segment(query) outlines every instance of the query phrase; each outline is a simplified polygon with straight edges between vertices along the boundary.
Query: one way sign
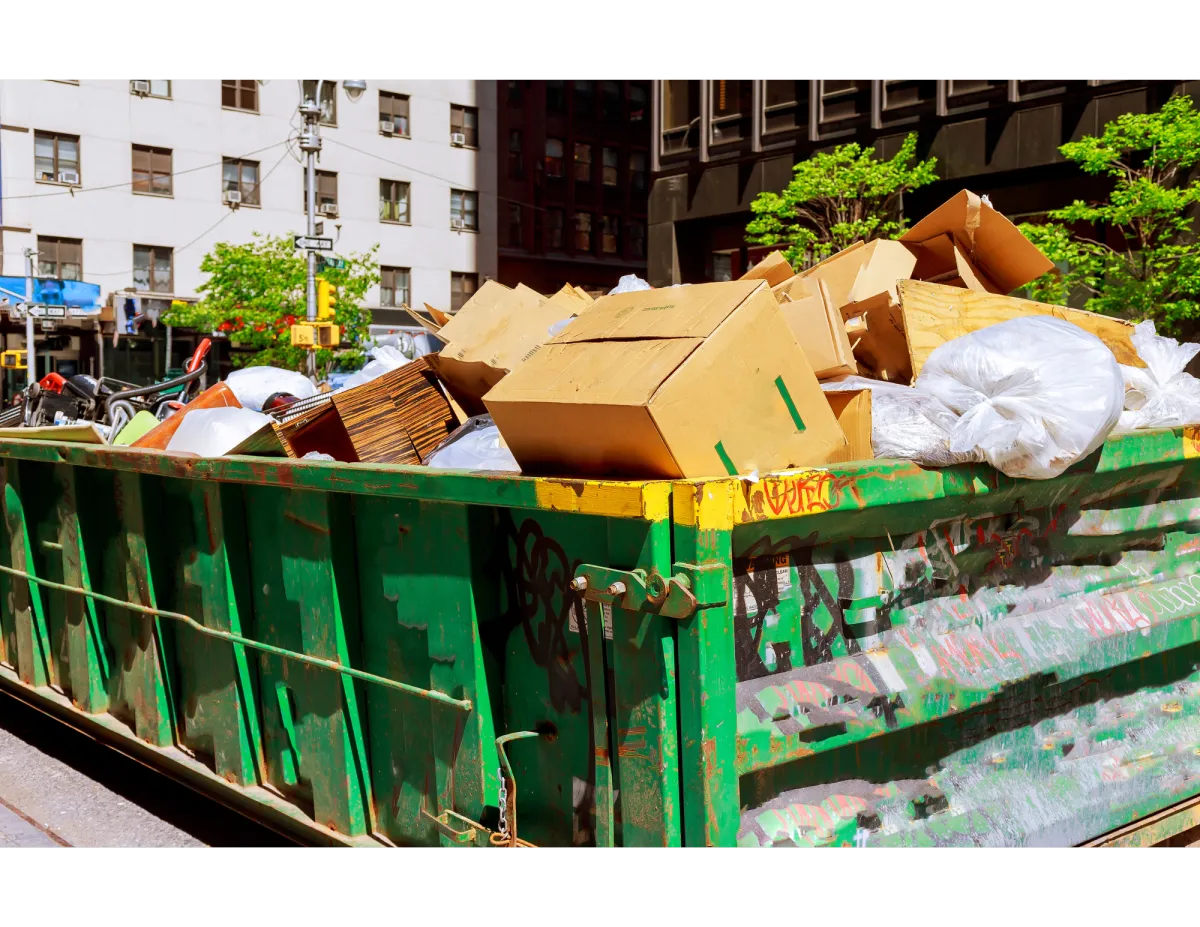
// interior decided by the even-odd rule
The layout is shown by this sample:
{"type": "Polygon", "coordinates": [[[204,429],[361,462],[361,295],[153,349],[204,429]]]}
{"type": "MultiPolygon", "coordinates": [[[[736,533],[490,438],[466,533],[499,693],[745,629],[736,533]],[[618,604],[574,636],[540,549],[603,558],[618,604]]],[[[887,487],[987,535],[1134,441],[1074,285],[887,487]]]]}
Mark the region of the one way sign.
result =
{"type": "Polygon", "coordinates": [[[304,250],[329,251],[333,249],[333,242],[331,238],[315,237],[310,236],[296,235],[294,241],[295,248],[304,250]]]}

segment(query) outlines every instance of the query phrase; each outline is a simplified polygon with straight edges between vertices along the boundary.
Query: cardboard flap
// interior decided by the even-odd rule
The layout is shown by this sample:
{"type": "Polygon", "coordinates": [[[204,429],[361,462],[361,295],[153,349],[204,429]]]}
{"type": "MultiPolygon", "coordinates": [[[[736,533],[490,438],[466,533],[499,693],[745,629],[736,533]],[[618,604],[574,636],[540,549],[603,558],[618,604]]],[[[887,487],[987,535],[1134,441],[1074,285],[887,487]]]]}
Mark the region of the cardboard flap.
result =
{"type": "Polygon", "coordinates": [[[772,286],[772,292],[778,302],[782,304],[791,301],[797,301],[809,298],[819,293],[819,280],[815,277],[807,277],[800,275],[795,275],[780,283],[772,286]]]}
{"type": "Polygon", "coordinates": [[[482,361],[508,370],[531,349],[549,339],[549,327],[570,313],[557,305],[549,305],[545,299],[528,287],[519,286],[514,290],[498,293],[496,300],[472,307],[468,316],[466,305],[438,334],[447,344],[440,354],[461,361],[482,361]]]}
{"type": "MultiPolygon", "coordinates": [[[[1054,265],[1020,231],[1013,223],[993,208],[988,200],[964,189],[916,224],[900,240],[907,243],[923,244],[941,235],[950,235],[966,256],[995,286],[995,292],[1008,293],[1021,287],[1052,269],[1054,265]]],[[[949,272],[953,266],[946,266],[941,272],[949,272]]]]}
{"type": "MultiPolygon", "coordinates": [[[[508,300],[516,292],[493,280],[489,280],[445,323],[439,336],[449,343],[458,342],[468,345],[473,344],[483,335],[497,314],[498,306],[508,300]]],[[[426,309],[430,311],[432,317],[437,320],[435,310],[426,303],[426,309]]]]}
{"type": "Polygon", "coordinates": [[[818,379],[858,372],[848,335],[840,313],[832,304],[824,281],[817,281],[816,292],[811,292],[812,281],[802,281],[794,290],[802,294],[797,300],[785,295],[785,300],[780,303],[780,309],[818,379]]]}
{"type": "Polygon", "coordinates": [[[761,280],[733,281],[637,291],[607,296],[599,300],[588,311],[552,340],[551,344],[649,339],[686,339],[707,337],[758,288],[767,289],[761,280]]]}
{"type": "Polygon", "coordinates": [[[832,299],[838,307],[846,304],[849,300],[849,293],[861,267],[862,251],[866,246],[865,242],[858,241],[801,273],[800,277],[824,280],[829,288],[832,299]]]}
{"type": "Polygon", "coordinates": [[[662,339],[625,342],[547,344],[539,351],[536,358],[498,382],[484,398],[486,402],[562,402],[581,405],[641,405],[649,401],[659,387],[701,343],[703,339],[662,339]]]}
{"type": "Polygon", "coordinates": [[[866,301],[887,293],[894,303],[897,281],[911,277],[918,258],[902,243],[889,240],[876,240],[869,243],[859,252],[861,259],[860,268],[848,295],[849,303],[866,301]]]}
{"type": "MultiPolygon", "coordinates": [[[[416,322],[426,331],[432,335],[440,337],[441,325],[426,318],[406,305],[401,308],[416,322]]],[[[425,305],[427,310],[434,311],[426,303],[425,305]]]]}
{"type": "Polygon", "coordinates": [[[439,327],[446,325],[451,320],[452,316],[439,310],[427,303],[423,303],[430,316],[439,327]]]}
{"type": "Polygon", "coordinates": [[[794,273],[790,264],[781,251],[772,251],[757,264],[745,272],[740,279],[745,280],[765,280],[769,286],[773,287],[792,277],[794,273]]]}

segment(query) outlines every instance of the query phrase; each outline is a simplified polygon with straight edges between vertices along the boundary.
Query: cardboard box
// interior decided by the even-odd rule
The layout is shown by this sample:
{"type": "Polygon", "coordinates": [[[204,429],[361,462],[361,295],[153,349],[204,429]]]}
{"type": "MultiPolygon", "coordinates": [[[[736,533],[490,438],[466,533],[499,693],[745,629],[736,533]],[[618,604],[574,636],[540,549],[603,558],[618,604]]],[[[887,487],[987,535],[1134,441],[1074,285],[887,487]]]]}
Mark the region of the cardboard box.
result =
{"type": "Polygon", "coordinates": [[[1053,264],[1005,217],[993,208],[988,200],[967,190],[962,190],[911,228],[900,240],[921,256],[921,269],[916,278],[933,282],[953,283],[956,278],[967,281],[959,255],[966,260],[967,266],[981,288],[991,293],[1008,294],[1053,269],[1053,264]],[[958,253],[947,245],[943,238],[948,238],[958,253]]]}
{"type": "Polygon", "coordinates": [[[834,305],[825,282],[811,278],[794,277],[772,290],[792,331],[810,363],[818,380],[849,374],[856,374],[858,370],[842,316],[834,305]]]}
{"type": "Polygon", "coordinates": [[[870,389],[825,391],[825,396],[829,403],[847,442],[846,446],[832,451],[826,459],[826,463],[841,463],[871,460],[875,457],[872,442],[872,398],[870,389]]]}
{"type": "Polygon", "coordinates": [[[791,266],[781,251],[774,251],[769,254],[761,261],[743,274],[740,279],[745,280],[765,280],[769,286],[774,287],[784,282],[795,274],[791,266]]]}
{"type": "Polygon", "coordinates": [[[855,307],[870,308],[863,304],[882,305],[895,302],[897,281],[910,277],[917,263],[917,256],[911,250],[900,242],[888,240],[875,240],[868,243],[859,242],[823,261],[801,274],[801,278],[824,281],[834,304],[848,318],[862,313],[855,307]]]}
{"type": "Polygon", "coordinates": [[[808,362],[765,282],[731,281],[606,296],[496,386],[485,397],[486,406],[524,472],[635,478],[701,478],[816,464],[846,443],[808,362]]]}
{"type": "Polygon", "coordinates": [[[551,337],[550,328],[571,314],[571,310],[555,300],[548,300],[522,284],[512,290],[494,281],[487,281],[472,297],[437,333],[446,345],[439,354],[432,356],[432,363],[454,398],[469,416],[484,413],[482,397],[504,376],[551,337]]]}

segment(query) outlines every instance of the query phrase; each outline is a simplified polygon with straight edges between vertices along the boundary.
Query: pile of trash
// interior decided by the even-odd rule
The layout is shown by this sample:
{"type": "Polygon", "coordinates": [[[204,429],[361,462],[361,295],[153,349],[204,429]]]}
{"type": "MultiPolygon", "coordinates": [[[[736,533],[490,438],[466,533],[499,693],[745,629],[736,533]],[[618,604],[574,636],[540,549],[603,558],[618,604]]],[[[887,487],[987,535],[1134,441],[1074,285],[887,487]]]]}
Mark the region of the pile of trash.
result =
{"type": "Polygon", "coordinates": [[[393,342],[376,343],[364,369],[320,389],[298,373],[263,367],[237,371],[161,420],[138,411],[111,443],[205,457],[251,454],[330,462],[417,465],[429,468],[588,477],[673,479],[736,476],[886,457],[908,459],[933,467],[984,461],[1011,477],[1050,479],[1099,448],[1111,432],[1200,424],[1200,382],[1184,371],[1200,347],[1159,336],[1152,326],[1007,296],[1053,268],[1051,262],[984,198],[963,190],[896,240],[859,242],[799,274],[775,251],[736,281],[655,288],[631,274],[598,301],[570,284],[550,296],[488,280],[456,314],[410,314],[442,348],[413,358],[393,342]]]}

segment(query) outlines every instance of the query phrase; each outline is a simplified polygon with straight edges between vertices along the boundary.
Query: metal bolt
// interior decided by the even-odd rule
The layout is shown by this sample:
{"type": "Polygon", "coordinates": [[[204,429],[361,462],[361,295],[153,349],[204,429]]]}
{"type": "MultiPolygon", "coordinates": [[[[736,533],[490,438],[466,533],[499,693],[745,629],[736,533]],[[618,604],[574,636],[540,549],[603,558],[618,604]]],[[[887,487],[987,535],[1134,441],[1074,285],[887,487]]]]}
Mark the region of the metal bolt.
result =
{"type": "Polygon", "coordinates": [[[626,591],[626,585],[622,582],[615,582],[607,588],[607,594],[614,596],[622,596],[626,591]]]}
{"type": "Polygon", "coordinates": [[[572,589],[577,592],[585,592],[588,586],[588,581],[586,576],[578,576],[573,578],[570,585],[572,589]]]}

